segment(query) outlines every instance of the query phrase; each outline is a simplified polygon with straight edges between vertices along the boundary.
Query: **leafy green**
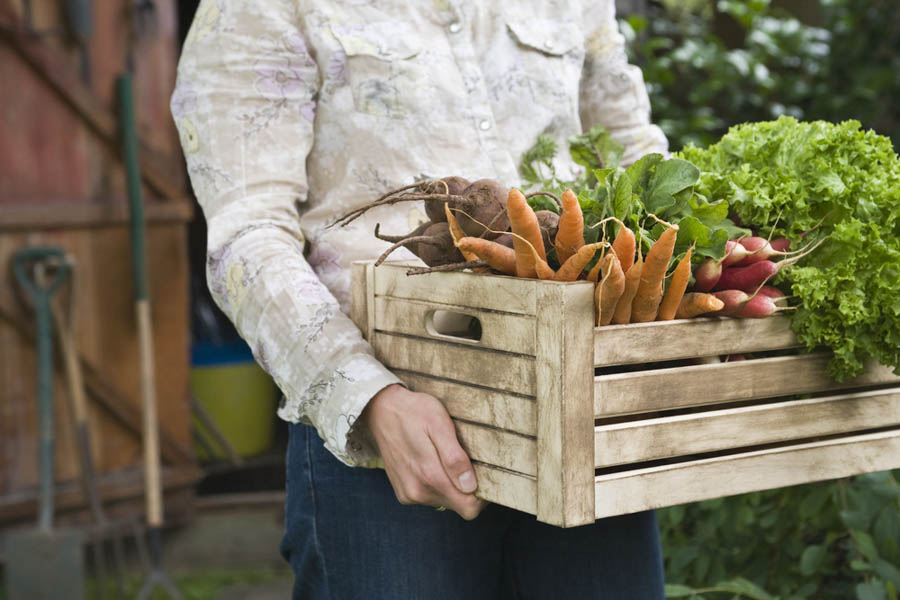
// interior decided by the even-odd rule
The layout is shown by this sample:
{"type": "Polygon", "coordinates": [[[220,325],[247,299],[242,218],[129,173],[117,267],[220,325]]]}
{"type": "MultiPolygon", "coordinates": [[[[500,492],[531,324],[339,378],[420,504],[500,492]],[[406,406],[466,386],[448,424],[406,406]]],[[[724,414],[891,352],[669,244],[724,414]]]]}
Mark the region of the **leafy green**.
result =
{"type": "Polygon", "coordinates": [[[828,346],[835,352],[828,369],[839,381],[856,376],[872,358],[900,372],[900,163],[889,139],[861,129],[858,122],[800,122],[788,116],[777,120],[734,126],[720,141],[706,149],[688,147],[679,154],[702,169],[697,191],[704,196],[725,200],[743,224],[754,227],[764,235],[787,236],[795,249],[814,236],[827,237],[827,241],[798,266],[783,270],[781,277],[791,283],[800,305],[791,320],[799,338],[807,347],[828,346]]]}
{"type": "MultiPolygon", "coordinates": [[[[586,133],[569,138],[570,153],[574,161],[586,169],[575,181],[560,181],[552,165],[557,146],[547,136],[540,136],[534,146],[523,155],[520,172],[524,180],[544,191],[560,193],[568,187],[576,193],[585,216],[585,238],[587,242],[597,241],[604,232],[610,239],[617,231],[619,226],[610,221],[603,228],[595,226],[600,222],[613,217],[627,224],[640,239],[646,251],[665,228],[656,219],[679,225],[679,231],[673,261],[694,244],[694,255],[698,261],[705,257],[721,257],[725,251],[725,243],[729,238],[748,234],[747,230],[737,227],[728,217],[728,204],[721,200],[712,202],[696,191],[701,171],[689,161],[679,158],[667,159],[660,154],[648,154],[626,168],[619,165],[624,148],[601,127],[597,126],[586,133]]],[[[534,210],[552,208],[545,197],[534,196],[528,199],[534,210]]]]}

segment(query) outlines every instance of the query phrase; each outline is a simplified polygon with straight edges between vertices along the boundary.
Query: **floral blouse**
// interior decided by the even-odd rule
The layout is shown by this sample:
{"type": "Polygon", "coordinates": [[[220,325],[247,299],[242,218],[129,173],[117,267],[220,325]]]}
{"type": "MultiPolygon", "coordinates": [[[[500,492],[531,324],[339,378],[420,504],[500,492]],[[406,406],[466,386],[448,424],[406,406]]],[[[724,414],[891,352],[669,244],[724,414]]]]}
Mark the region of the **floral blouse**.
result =
{"type": "MultiPolygon", "coordinates": [[[[348,316],[351,262],[376,257],[388,246],[371,234],[377,222],[385,233],[403,234],[426,220],[421,204],[396,205],[373,210],[346,227],[326,228],[339,215],[390,190],[423,179],[457,175],[473,180],[490,177],[512,186],[519,184],[518,161],[541,133],[553,136],[564,149],[570,136],[599,122],[626,146],[625,162],[668,147],[663,133],[649,122],[650,106],[640,70],[628,64],[614,17],[614,0],[376,0],[203,0],[185,42],[171,103],[193,187],[208,224],[207,278],[214,298],[252,348],[257,362],[272,376],[284,395],[277,414],[286,421],[313,423],[331,452],[348,465],[375,464],[377,452],[367,433],[353,424],[375,392],[400,380],[379,362],[348,316]]],[[[556,171],[563,177],[575,174],[576,166],[566,154],[557,158],[556,171]]]]}

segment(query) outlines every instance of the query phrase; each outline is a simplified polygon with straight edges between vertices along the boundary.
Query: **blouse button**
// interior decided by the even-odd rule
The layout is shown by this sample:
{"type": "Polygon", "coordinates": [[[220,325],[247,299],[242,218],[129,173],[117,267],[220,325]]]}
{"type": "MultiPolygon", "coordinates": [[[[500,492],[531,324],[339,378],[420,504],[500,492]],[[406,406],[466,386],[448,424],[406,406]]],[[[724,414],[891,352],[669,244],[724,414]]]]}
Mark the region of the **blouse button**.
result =
{"type": "Polygon", "coordinates": [[[549,50],[552,50],[554,46],[554,41],[551,39],[549,39],[545,41],[545,48],[549,50]]]}
{"type": "Polygon", "coordinates": [[[491,128],[491,124],[489,120],[485,119],[484,119],[480,121],[479,126],[481,130],[485,130],[485,131],[491,128]]]}
{"type": "Polygon", "coordinates": [[[448,28],[450,32],[454,34],[460,32],[461,28],[461,24],[457,21],[451,22],[448,28]]]}

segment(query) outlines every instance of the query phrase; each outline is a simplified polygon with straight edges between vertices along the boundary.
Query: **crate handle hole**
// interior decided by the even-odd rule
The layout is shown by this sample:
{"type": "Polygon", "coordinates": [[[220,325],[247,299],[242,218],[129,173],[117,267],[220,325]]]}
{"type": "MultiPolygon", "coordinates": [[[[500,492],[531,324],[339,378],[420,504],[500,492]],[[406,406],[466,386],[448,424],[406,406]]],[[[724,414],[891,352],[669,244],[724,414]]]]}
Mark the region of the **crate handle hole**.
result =
{"type": "Polygon", "coordinates": [[[457,312],[442,310],[432,310],[425,315],[425,328],[430,335],[437,337],[456,339],[461,341],[474,342],[480,341],[482,336],[482,327],[478,317],[457,312]]]}

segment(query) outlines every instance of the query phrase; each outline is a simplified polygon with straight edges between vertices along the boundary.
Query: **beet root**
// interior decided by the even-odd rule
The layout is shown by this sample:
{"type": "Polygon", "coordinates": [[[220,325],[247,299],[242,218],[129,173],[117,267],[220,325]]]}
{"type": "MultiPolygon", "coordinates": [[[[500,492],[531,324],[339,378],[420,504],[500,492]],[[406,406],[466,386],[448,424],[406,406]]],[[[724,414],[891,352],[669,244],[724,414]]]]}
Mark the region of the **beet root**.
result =
{"type": "Polygon", "coordinates": [[[401,246],[405,246],[430,267],[454,263],[463,261],[462,255],[455,246],[447,222],[429,224],[420,235],[411,236],[398,241],[390,247],[376,260],[375,265],[380,265],[394,251],[401,246]]]}
{"type": "Polygon", "coordinates": [[[539,210],[534,213],[537,216],[545,248],[553,248],[558,229],[559,215],[553,211],[547,210],[539,210]]]}
{"type": "Polygon", "coordinates": [[[508,190],[503,184],[491,179],[481,179],[470,184],[461,195],[466,201],[454,207],[452,202],[450,208],[459,210],[457,215],[460,226],[467,236],[494,239],[509,229],[509,222],[506,210],[508,190]]]}
{"type": "MultiPolygon", "coordinates": [[[[423,194],[444,194],[456,196],[462,196],[464,191],[471,183],[466,178],[455,176],[450,176],[435,180],[424,182],[419,188],[423,194]]],[[[436,222],[440,222],[445,220],[444,207],[444,203],[439,201],[425,200],[424,205],[426,214],[431,221],[436,222]]]]}

